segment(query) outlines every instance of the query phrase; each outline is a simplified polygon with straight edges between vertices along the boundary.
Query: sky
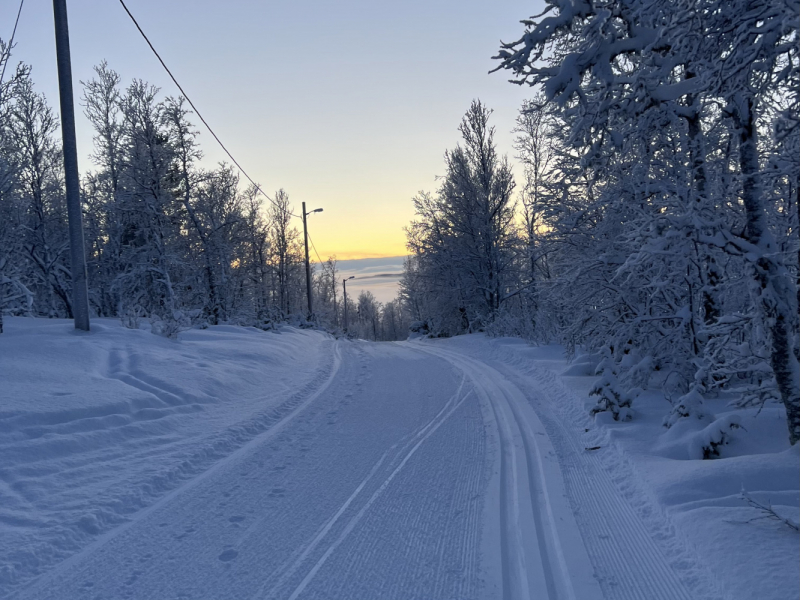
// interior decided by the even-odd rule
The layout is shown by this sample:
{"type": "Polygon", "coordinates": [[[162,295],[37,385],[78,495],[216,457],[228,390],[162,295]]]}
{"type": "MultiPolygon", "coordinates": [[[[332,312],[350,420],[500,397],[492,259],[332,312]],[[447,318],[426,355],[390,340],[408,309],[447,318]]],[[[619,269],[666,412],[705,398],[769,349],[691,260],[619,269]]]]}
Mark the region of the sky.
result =
{"type": "Polygon", "coordinates": [[[352,277],[347,283],[348,294],[355,300],[362,291],[370,291],[378,302],[384,303],[394,300],[398,294],[403,268],[404,257],[385,257],[381,258],[364,258],[352,260],[345,260],[337,261],[338,281],[352,277]]]}
{"type": "MultiPolygon", "coordinates": [[[[126,0],[126,4],[198,109],[246,171],[269,194],[283,187],[299,213],[301,202],[325,211],[309,216],[309,234],[320,258],[336,255],[340,260],[406,255],[404,228],[413,217],[412,197],[421,190],[434,191],[444,170],[443,154],[459,142],[458,124],[473,99],[478,98],[495,111],[492,119],[500,152],[514,156],[512,130],[518,108],[532,90],[509,83],[507,72],[488,74],[501,40],[514,41],[524,32],[519,21],[541,11],[541,0],[412,0],[400,4],[370,0],[309,1],[219,0],[126,0]]],[[[164,95],[180,94],[116,0],[67,0],[76,101],[82,93],[79,81],[91,80],[93,66],[105,59],[127,84],[136,77],[160,87],[164,95]]],[[[58,104],[51,0],[25,0],[12,61],[31,64],[36,89],[44,93],[55,110],[58,104]]],[[[80,170],[91,170],[92,132],[81,110],[77,122],[80,170]]],[[[228,159],[196,118],[206,167],[228,159]]],[[[18,0],[0,0],[0,36],[8,41],[19,4],[18,0]]]]}

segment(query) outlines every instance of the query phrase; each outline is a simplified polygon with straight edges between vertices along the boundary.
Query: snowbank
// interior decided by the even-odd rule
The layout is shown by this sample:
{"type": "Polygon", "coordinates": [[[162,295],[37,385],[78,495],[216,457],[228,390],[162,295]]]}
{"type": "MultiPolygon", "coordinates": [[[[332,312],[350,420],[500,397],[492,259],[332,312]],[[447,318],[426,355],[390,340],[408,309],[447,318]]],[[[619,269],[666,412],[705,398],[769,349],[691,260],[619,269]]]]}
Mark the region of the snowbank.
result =
{"type": "Polygon", "coordinates": [[[127,520],[130,515],[153,502],[180,483],[251,439],[291,408],[305,390],[318,384],[331,368],[331,338],[319,332],[284,328],[274,333],[227,325],[183,332],[175,342],[142,330],[125,329],[116,320],[94,320],[90,334],[74,331],[71,321],[8,318],[0,344],[0,596],[87,544],[95,536],[127,520]]]}

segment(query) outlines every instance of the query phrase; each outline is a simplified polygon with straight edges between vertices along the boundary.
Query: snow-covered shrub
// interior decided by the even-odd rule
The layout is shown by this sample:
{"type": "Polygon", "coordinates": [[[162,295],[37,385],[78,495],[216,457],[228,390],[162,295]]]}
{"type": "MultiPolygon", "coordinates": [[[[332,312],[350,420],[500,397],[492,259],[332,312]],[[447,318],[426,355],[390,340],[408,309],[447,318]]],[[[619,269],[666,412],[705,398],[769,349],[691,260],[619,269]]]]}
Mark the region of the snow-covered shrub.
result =
{"type": "Polygon", "coordinates": [[[763,517],[780,522],[796,532],[800,532],[800,523],[791,517],[780,513],[772,506],[770,502],[763,503],[753,498],[749,492],[742,488],[740,494],[740,498],[746,502],[751,507],[763,513],[763,517]]]}
{"type": "Polygon", "coordinates": [[[646,389],[655,369],[655,363],[650,355],[632,363],[626,375],[628,381],[632,383],[634,386],[646,389]]]}
{"type": "Polygon", "coordinates": [[[694,435],[689,443],[689,456],[693,459],[708,459],[720,456],[720,447],[729,443],[731,436],[731,431],[741,428],[741,423],[739,415],[735,414],[731,414],[716,420],[701,431],[694,435]]]}
{"type": "Polygon", "coordinates": [[[416,339],[428,336],[430,334],[430,330],[427,321],[413,321],[409,326],[409,334],[408,339],[416,339]]]}
{"type": "Polygon", "coordinates": [[[670,428],[683,418],[695,418],[699,420],[709,420],[714,416],[706,410],[703,404],[703,398],[699,391],[695,387],[676,401],[670,413],[663,419],[663,427],[670,428]]]}
{"type": "Polygon", "coordinates": [[[123,326],[129,329],[138,329],[140,324],[140,320],[144,315],[144,311],[141,306],[137,305],[133,306],[130,306],[120,311],[120,319],[123,326]]]}
{"type": "Polygon", "coordinates": [[[500,309],[491,321],[484,323],[480,318],[471,324],[472,328],[471,332],[484,331],[493,337],[510,337],[531,338],[526,330],[524,321],[518,318],[518,315],[514,314],[504,309],[500,309]]]}
{"type": "Polygon", "coordinates": [[[277,329],[278,322],[271,320],[267,319],[263,319],[256,322],[254,326],[259,329],[266,331],[271,331],[277,329]]]}
{"type": "Polygon", "coordinates": [[[191,319],[180,310],[174,310],[170,316],[169,314],[166,318],[162,318],[157,315],[151,315],[150,320],[152,333],[171,339],[177,339],[179,333],[191,327],[191,319]]]}
{"type": "Polygon", "coordinates": [[[277,306],[271,306],[260,311],[259,317],[255,319],[254,326],[259,329],[266,331],[272,331],[277,329],[281,323],[285,322],[285,317],[277,306]]]}
{"type": "Polygon", "coordinates": [[[721,317],[709,330],[710,337],[706,347],[706,384],[709,389],[717,389],[726,388],[735,391],[741,399],[738,404],[742,406],[749,406],[761,404],[770,399],[780,397],[770,363],[770,342],[768,333],[751,309],[749,312],[738,312],[721,317]]]}
{"type": "Polygon", "coordinates": [[[591,410],[592,416],[602,412],[610,412],[616,421],[626,421],[632,418],[631,404],[635,396],[634,392],[625,389],[618,378],[617,368],[610,351],[606,349],[606,355],[596,369],[596,374],[600,375],[589,394],[591,396],[599,396],[597,403],[591,410]]]}

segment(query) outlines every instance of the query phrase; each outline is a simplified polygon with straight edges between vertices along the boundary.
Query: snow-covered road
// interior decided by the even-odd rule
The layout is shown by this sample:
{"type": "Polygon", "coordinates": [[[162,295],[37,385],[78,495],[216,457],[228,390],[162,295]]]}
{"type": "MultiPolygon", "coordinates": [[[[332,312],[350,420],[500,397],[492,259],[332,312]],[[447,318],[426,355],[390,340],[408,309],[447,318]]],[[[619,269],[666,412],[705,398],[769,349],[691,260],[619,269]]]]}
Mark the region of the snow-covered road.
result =
{"type": "Polygon", "coordinates": [[[558,487],[561,478],[553,454],[535,436],[546,434],[519,390],[487,365],[456,353],[417,344],[379,344],[335,342],[325,375],[263,432],[116,527],[48,571],[20,594],[18,598],[327,598],[508,598],[602,598],[562,489],[554,499],[548,491],[548,478],[558,487]]]}
{"type": "Polygon", "coordinates": [[[57,325],[43,323],[7,343],[19,349],[19,366],[0,369],[9,382],[0,420],[0,595],[20,600],[71,599],[302,599],[665,600],[728,598],[704,563],[614,448],[585,448],[591,425],[554,375],[477,338],[380,344],[337,340],[320,333],[286,329],[281,336],[221,327],[209,332],[188,332],[179,344],[109,325],[86,337],[65,334],[57,325]],[[46,346],[63,373],[51,366],[41,383],[19,367],[46,346]],[[75,368],[90,362],[89,376],[70,388],[75,368]]]}
{"type": "Polygon", "coordinates": [[[403,346],[338,343],[328,376],[292,410],[254,439],[135,515],[131,521],[106,533],[75,555],[51,569],[18,596],[22,598],[469,598],[484,596],[480,550],[483,523],[484,493],[491,470],[480,403],[462,374],[443,360],[403,346]]]}

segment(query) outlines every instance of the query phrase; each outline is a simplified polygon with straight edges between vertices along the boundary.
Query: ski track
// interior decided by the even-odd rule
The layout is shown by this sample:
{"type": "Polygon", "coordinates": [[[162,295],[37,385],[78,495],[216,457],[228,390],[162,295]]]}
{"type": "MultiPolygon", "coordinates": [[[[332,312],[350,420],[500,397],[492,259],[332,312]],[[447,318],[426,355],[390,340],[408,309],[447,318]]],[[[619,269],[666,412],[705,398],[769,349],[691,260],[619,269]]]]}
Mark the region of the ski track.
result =
{"type": "MultiPolygon", "coordinates": [[[[289,596],[289,600],[295,600],[305,589],[331,555],[345,540],[375,502],[385,491],[392,481],[430,435],[437,431],[444,421],[462,404],[466,397],[464,396],[442,416],[441,413],[418,433],[412,440],[417,442],[409,449],[407,444],[394,459],[393,464],[402,456],[400,462],[363,505],[355,516],[349,521],[340,535],[333,543],[329,545],[322,556],[308,572],[300,583],[289,596]]],[[[331,523],[323,529],[322,536],[329,531],[330,527],[346,509],[352,499],[360,492],[363,485],[361,485],[335,516],[331,523]]],[[[303,554],[290,572],[291,575],[302,560],[314,546],[310,546],[303,554]]],[[[461,386],[459,390],[446,407],[450,405],[460,394],[461,386]]],[[[383,456],[376,466],[376,470],[383,462],[383,456]]],[[[374,473],[374,469],[370,476],[374,473]]]]}
{"type": "MultiPolygon", "coordinates": [[[[479,549],[482,526],[482,496],[487,482],[482,466],[485,451],[482,420],[478,404],[472,401],[472,391],[461,392],[465,382],[463,376],[458,390],[434,419],[411,435],[386,467],[383,481],[293,590],[289,598],[395,598],[427,600],[438,598],[480,598],[480,562],[479,549]]],[[[288,597],[277,593],[274,598],[288,597]]]]}
{"type": "MultiPolygon", "coordinates": [[[[309,542],[296,550],[285,564],[276,570],[252,598],[256,599],[301,598],[474,598],[478,569],[477,551],[480,526],[479,500],[484,482],[480,461],[482,444],[477,436],[472,436],[471,453],[461,454],[455,480],[458,486],[429,487],[420,494],[419,476],[423,469],[414,469],[415,455],[424,447],[429,449],[430,440],[467,401],[472,392],[464,389],[465,379],[463,375],[457,389],[434,417],[391,446],[377,461],[367,476],[309,542]],[[431,518],[450,504],[472,506],[467,519],[431,518]],[[434,549],[439,564],[457,563],[458,569],[432,569],[422,559],[425,552],[434,549]],[[385,547],[384,542],[405,534],[408,540],[385,547]],[[414,497],[414,510],[402,509],[408,497],[414,497]],[[441,502],[450,492],[455,495],[454,502],[441,502]],[[383,569],[386,564],[399,565],[401,569],[383,569]],[[459,524],[448,533],[448,524],[459,524]],[[419,570],[426,571],[420,582],[419,570]]],[[[430,468],[430,460],[442,459],[441,452],[429,452],[424,471],[430,468]]],[[[440,444],[448,445],[452,434],[440,436],[440,444]]]]}
{"type": "Polygon", "coordinates": [[[528,391],[534,407],[557,451],[566,489],[582,534],[604,594],[607,600],[683,600],[696,599],[721,600],[723,596],[718,585],[702,567],[702,559],[676,532],[674,527],[642,490],[636,489],[635,474],[620,456],[603,441],[594,439],[588,443],[576,432],[595,427],[584,413],[576,414],[584,405],[562,385],[555,373],[526,364],[520,357],[504,352],[499,361],[491,362],[504,376],[528,391]],[[601,445],[605,447],[591,453],[585,450],[586,445],[601,445]]]}
{"type": "Polygon", "coordinates": [[[518,600],[536,598],[580,600],[601,597],[600,589],[587,572],[588,558],[573,541],[570,545],[571,557],[568,565],[562,546],[562,531],[568,528],[563,511],[558,515],[554,514],[551,496],[539,445],[531,425],[531,416],[522,414],[525,398],[519,390],[488,365],[458,353],[438,348],[424,347],[425,351],[446,359],[472,380],[485,404],[489,406],[497,426],[500,441],[499,516],[502,592],[503,600],[518,600]],[[576,595],[576,582],[579,590],[576,595]]]}
{"type": "Polygon", "coordinates": [[[274,575],[278,575],[278,580],[265,595],[265,586],[252,598],[274,597],[287,580],[292,576],[326,536],[361,492],[379,471],[388,455],[395,454],[389,463],[389,467],[393,466],[403,457],[400,463],[383,482],[346,526],[345,530],[333,544],[327,546],[325,552],[304,578],[300,585],[292,593],[291,598],[295,598],[308,584],[319,569],[327,560],[334,549],[338,547],[364,515],[366,511],[385,490],[388,485],[425,440],[449,417],[465,398],[461,393],[463,388],[464,380],[462,379],[457,391],[430,422],[418,428],[396,452],[399,442],[393,445],[383,454],[367,476],[327,523],[320,530],[311,542],[294,554],[299,554],[292,564],[280,568],[274,575]]]}

